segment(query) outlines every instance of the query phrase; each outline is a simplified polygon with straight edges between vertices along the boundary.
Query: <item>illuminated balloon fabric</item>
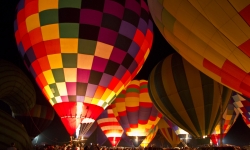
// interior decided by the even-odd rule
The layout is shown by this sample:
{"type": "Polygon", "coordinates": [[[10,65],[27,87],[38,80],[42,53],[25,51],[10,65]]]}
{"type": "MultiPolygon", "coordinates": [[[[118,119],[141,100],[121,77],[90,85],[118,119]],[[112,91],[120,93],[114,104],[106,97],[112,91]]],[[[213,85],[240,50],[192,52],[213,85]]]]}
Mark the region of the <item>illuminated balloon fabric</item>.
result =
{"type": "Polygon", "coordinates": [[[153,128],[154,129],[150,131],[150,132],[142,142],[140,145],[142,147],[147,147],[148,145],[154,138],[157,133],[158,129],[158,126],[156,126],[153,128]]]}
{"type": "Polygon", "coordinates": [[[180,139],[173,129],[172,127],[171,129],[171,125],[168,124],[165,119],[162,118],[157,125],[162,134],[172,147],[176,147],[181,142],[180,139]]]}
{"type": "Polygon", "coordinates": [[[27,76],[23,73],[21,69],[9,62],[4,60],[0,60],[0,99],[2,100],[10,106],[11,110],[15,113],[22,113],[26,112],[32,108],[35,104],[36,98],[36,94],[33,86],[31,82],[27,76]]]}
{"type": "Polygon", "coordinates": [[[165,120],[164,121],[168,124],[168,127],[169,125],[171,129],[172,128],[175,132],[177,135],[182,134],[187,134],[182,132],[184,132],[184,130],[179,127],[172,122],[164,116],[164,117],[161,118],[165,120]]]}
{"type": "Polygon", "coordinates": [[[248,98],[245,96],[239,94],[235,92],[233,92],[232,97],[232,98],[234,101],[233,105],[234,103],[234,105],[241,114],[243,118],[244,121],[249,128],[250,126],[250,113],[249,115],[250,111],[250,98],[248,98]]]}
{"type": "Polygon", "coordinates": [[[54,118],[54,114],[55,114],[53,109],[50,105],[50,107],[44,105],[40,105],[36,104],[30,111],[23,114],[14,114],[14,117],[22,123],[26,129],[29,136],[33,138],[34,138],[38,135],[45,129],[48,127],[53,120],[54,118]]]}
{"type": "Polygon", "coordinates": [[[148,0],[149,8],[153,19],[156,25],[169,44],[186,60],[202,72],[216,81],[246,96],[250,97],[250,90],[249,92],[250,84],[250,66],[248,65],[250,61],[250,54],[249,50],[250,40],[250,20],[249,16],[250,12],[250,1],[216,1],[210,0],[205,2],[181,0],[180,1],[170,0],[148,0]]]}
{"type": "Polygon", "coordinates": [[[206,135],[211,134],[213,130],[217,124],[219,120],[220,113],[220,103],[222,100],[223,112],[224,112],[226,108],[230,98],[232,91],[218,83],[201,72],[195,68],[189,63],[182,58],[178,53],[174,53],[165,58],[164,60],[157,64],[151,72],[148,83],[149,93],[153,103],[161,113],[169,119],[175,124],[181,128],[186,131],[194,137],[202,137],[206,135]]]}
{"type": "MultiPolygon", "coordinates": [[[[161,118],[164,119],[164,120],[167,124],[175,133],[177,135],[184,146],[188,146],[186,144],[188,139],[186,138],[189,138],[189,134],[185,131],[176,125],[171,121],[164,116],[161,118]],[[186,141],[183,140],[185,139],[186,141]]],[[[170,128],[168,131],[170,132],[170,128]]]]}
{"type": "Polygon", "coordinates": [[[15,119],[10,115],[1,110],[0,111],[0,133],[0,149],[7,149],[7,147],[9,147],[11,142],[15,142],[16,146],[19,150],[31,150],[31,142],[29,137],[24,127],[20,122],[15,119]]]}
{"type": "Polygon", "coordinates": [[[97,120],[96,120],[99,126],[110,142],[112,146],[117,146],[121,139],[121,137],[124,131],[121,126],[120,124],[114,115],[113,111],[111,106],[110,106],[106,108],[98,118],[97,120]]]}
{"type": "Polygon", "coordinates": [[[223,127],[222,133],[222,137],[224,138],[235,122],[238,117],[240,113],[239,112],[235,107],[233,103],[233,102],[232,98],[229,102],[227,107],[224,113],[223,114],[223,119],[221,120],[219,122],[210,136],[210,138],[215,146],[216,145],[217,145],[220,139],[221,132],[220,129],[221,125],[221,121],[222,121],[222,129],[223,127]]]}
{"type": "Polygon", "coordinates": [[[35,0],[31,1],[25,0],[21,0],[18,5],[17,10],[17,18],[15,21],[15,35],[18,49],[26,64],[41,89],[62,120],[70,135],[74,134],[75,129],[81,121],[80,115],[94,119],[96,119],[107,106],[111,103],[113,99],[136,75],[146,59],[149,53],[152,44],[153,34],[153,26],[147,5],[143,0],[139,1],[130,1],[132,0],[118,1],[102,0],[97,3],[93,1],[79,1],[69,2],[65,0],[35,0]]]}
{"type": "Polygon", "coordinates": [[[158,112],[156,108],[154,106],[149,96],[148,91],[148,85],[147,87],[148,82],[145,80],[132,80],[129,84],[116,98],[112,104],[112,108],[115,116],[129,138],[131,138],[134,143],[134,146],[139,146],[142,141],[156,125],[162,116],[162,114],[158,112]],[[135,138],[139,139],[137,140],[133,139],[135,138]]]}

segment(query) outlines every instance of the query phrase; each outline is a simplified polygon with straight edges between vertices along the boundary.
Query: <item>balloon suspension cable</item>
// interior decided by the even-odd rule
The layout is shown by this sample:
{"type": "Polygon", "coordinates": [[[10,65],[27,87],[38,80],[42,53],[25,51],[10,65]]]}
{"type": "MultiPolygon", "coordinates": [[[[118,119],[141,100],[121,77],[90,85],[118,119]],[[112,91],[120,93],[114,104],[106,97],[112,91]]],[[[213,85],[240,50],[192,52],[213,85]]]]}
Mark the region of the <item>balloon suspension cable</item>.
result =
{"type": "MultiPolygon", "coordinates": [[[[79,135],[78,139],[84,138],[84,136],[88,131],[92,125],[94,123],[92,122],[84,122],[80,124],[80,128],[79,135]]],[[[87,116],[89,109],[90,108],[86,107],[87,111],[84,117],[84,119],[88,117],[87,116]]]]}
{"type": "Polygon", "coordinates": [[[87,133],[91,126],[92,126],[93,122],[89,122],[91,123],[81,123],[80,125],[79,138],[80,139],[85,137],[83,136],[87,133]]]}

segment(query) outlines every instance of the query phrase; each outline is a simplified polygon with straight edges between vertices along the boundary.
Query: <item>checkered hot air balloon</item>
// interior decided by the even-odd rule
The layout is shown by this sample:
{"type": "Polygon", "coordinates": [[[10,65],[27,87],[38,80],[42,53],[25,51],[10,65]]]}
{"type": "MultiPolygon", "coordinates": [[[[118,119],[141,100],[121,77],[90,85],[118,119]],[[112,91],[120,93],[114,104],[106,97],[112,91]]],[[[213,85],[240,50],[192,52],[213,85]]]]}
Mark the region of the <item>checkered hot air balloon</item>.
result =
{"type": "Polygon", "coordinates": [[[250,65],[249,67],[250,59],[250,1],[239,0],[235,1],[219,0],[208,0],[204,1],[194,0],[147,0],[152,17],[159,30],[169,44],[185,59],[195,67],[202,72],[216,81],[246,96],[250,97],[250,65]]]}
{"type": "Polygon", "coordinates": [[[239,115],[240,114],[236,107],[235,107],[233,103],[234,101],[231,99],[229,102],[227,107],[224,113],[223,114],[222,118],[218,124],[216,126],[214,130],[211,135],[208,135],[212,141],[214,145],[218,145],[219,142],[222,135],[222,139],[224,138],[235,122],[239,115]],[[222,126],[222,132],[221,129],[221,124],[222,126]]]}
{"type": "Polygon", "coordinates": [[[72,1],[64,0],[20,0],[17,9],[17,16],[15,22],[15,37],[19,52],[23,59],[25,64],[30,71],[42,91],[60,117],[69,134],[73,135],[76,129],[83,118],[89,118],[88,121],[93,122],[121,91],[136,75],[144,63],[150,51],[153,38],[153,26],[147,5],[143,0],[136,1],[132,0],[115,1],[109,0],[88,1],[76,0],[72,1]]]}
{"type": "Polygon", "coordinates": [[[148,81],[144,80],[132,80],[129,84],[116,98],[112,104],[113,106],[112,108],[115,116],[122,127],[135,146],[139,146],[144,139],[156,125],[162,116],[154,106],[149,96],[148,89],[148,81]]]}
{"type": "Polygon", "coordinates": [[[114,115],[112,108],[112,104],[106,108],[98,118],[96,121],[99,126],[110,142],[112,146],[116,147],[119,143],[121,139],[122,135],[124,132],[124,131],[120,124],[114,115]]]}
{"type": "Polygon", "coordinates": [[[198,138],[202,138],[202,137],[212,133],[213,130],[219,121],[220,111],[224,112],[230,99],[230,97],[232,92],[233,91],[220,84],[204,74],[194,67],[184,59],[177,53],[174,53],[165,58],[165,59],[157,64],[151,72],[149,77],[148,84],[149,94],[155,107],[165,116],[178,126],[190,134],[194,137],[198,138]]]}

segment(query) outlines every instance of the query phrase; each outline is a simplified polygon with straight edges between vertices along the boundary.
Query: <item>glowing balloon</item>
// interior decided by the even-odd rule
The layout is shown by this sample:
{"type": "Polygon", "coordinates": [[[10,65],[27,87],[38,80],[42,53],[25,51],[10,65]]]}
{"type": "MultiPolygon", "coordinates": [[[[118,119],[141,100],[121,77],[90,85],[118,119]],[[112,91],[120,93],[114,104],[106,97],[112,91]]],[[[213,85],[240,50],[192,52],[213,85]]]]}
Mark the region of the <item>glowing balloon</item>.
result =
{"type": "Polygon", "coordinates": [[[225,1],[227,0],[218,1],[208,0],[204,2],[192,0],[193,1],[181,0],[148,0],[149,8],[155,23],[161,33],[172,47],[185,59],[195,67],[202,72],[216,81],[246,96],[250,97],[250,65],[249,67],[250,59],[250,21],[249,17],[250,11],[250,1],[225,1]]]}
{"type": "Polygon", "coordinates": [[[230,99],[232,91],[207,76],[194,67],[184,59],[177,53],[174,53],[165,58],[164,60],[157,64],[151,72],[148,83],[149,93],[153,103],[158,109],[161,113],[169,119],[175,124],[181,128],[186,131],[194,137],[202,138],[202,137],[212,133],[220,118],[221,111],[224,112],[230,99]]]}
{"type": "Polygon", "coordinates": [[[176,147],[181,141],[177,134],[175,132],[171,127],[166,121],[166,120],[162,118],[159,122],[158,125],[158,127],[162,134],[172,147],[176,147]]]}
{"type": "MultiPolygon", "coordinates": [[[[164,121],[160,121],[163,122],[162,124],[164,125],[164,124],[167,124],[167,126],[165,126],[165,128],[163,128],[163,131],[161,130],[162,134],[167,134],[163,136],[168,140],[169,139],[169,141],[171,141],[172,143],[175,143],[173,145],[170,143],[172,145],[172,147],[175,147],[175,146],[173,146],[174,145],[176,144],[176,141],[173,141],[176,140],[175,135],[176,134],[179,137],[180,141],[184,146],[187,146],[187,142],[191,139],[191,135],[189,133],[183,130],[183,129],[174,124],[173,122],[166,118],[165,116],[161,118],[164,120],[164,121]],[[164,131],[164,130],[167,130],[165,129],[166,127],[168,127],[168,131],[164,131]],[[174,133],[172,133],[172,130],[175,132],[175,134],[174,133]],[[167,133],[163,133],[163,131],[167,133]],[[164,121],[166,122],[164,123],[164,121]],[[167,132],[169,132],[169,134],[167,132]],[[173,129],[171,130],[171,129],[173,129]]],[[[158,123],[158,127],[160,125],[160,123],[158,123]]],[[[177,144],[178,145],[179,143],[177,144]]],[[[163,127],[164,127],[164,126],[163,127]]]]}
{"type": "Polygon", "coordinates": [[[129,84],[117,97],[112,104],[113,106],[112,108],[115,116],[122,127],[126,133],[128,137],[130,137],[134,144],[134,146],[139,146],[142,141],[150,132],[156,125],[162,116],[162,114],[158,112],[156,108],[154,106],[149,96],[148,91],[148,82],[145,80],[132,80],[129,84]]]}
{"type": "Polygon", "coordinates": [[[154,129],[150,131],[150,132],[142,142],[140,145],[140,146],[145,148],[146,147],[147,147],[149,143],[153,140],[156,135],[158,130],[158,126],[156,126],[153,128],[154,129]]]}
{"type": "Polygon", "coordinates": [[[222,136],[222,140],[224,138],[235,122],[239,115],[240,114],[238,110],[234,107],[233,102],[233,100],[230,100],[228,105],[224,113],[223,112],[222,120],[219,121],[211,135],[209,135],[214,145],[218,145],[221,137],[219,136],[222,136]],[[220,129],[222,124],[222,132],[220,129]]]}
{"type": "Polygon", "coordinates": [[[110,142],[112,146],[116,147],[119,143],[121,139],[122,135],[124,131],[121,126],[120,124],[114,115],[112,108],[112,105],[110,105],[110,106],[106,108],[98,118],[96,121],[99,126],[110,142]]]}
{"type": "Polygon", "coordinates": [[[136,75],[144,63],[150,51],[152,45],[153,35],[153,26],[147,5],[143,0],[135,1],[128,0],[118,1],[103,0],[98,2],[94,1],[76,1],[54,0],[20,0],[17,9],[17,17],[15,21],[15,36],[19,52],[23,58],[26,66],[30,71],[39,86],[61,119],[69,134],[73,135],[83,118],[90,118],[93,122],[121,91],[136,75]]]}

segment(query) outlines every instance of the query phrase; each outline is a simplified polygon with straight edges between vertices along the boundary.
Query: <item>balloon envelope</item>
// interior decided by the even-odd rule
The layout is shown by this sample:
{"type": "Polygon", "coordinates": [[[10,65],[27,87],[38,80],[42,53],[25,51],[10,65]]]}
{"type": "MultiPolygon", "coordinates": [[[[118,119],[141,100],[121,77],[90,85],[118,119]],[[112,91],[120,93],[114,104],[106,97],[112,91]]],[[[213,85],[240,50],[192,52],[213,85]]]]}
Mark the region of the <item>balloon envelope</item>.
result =
{"type": "Polygon", "coordinates": [[[222,118],[216,126],[214,130],[211,135],[209,135],[214,145],[218,145],[221,137],[222,135],[222,139],[224,138],[235,122],[239,115],[240,114],[238,110],[234,106],[232,98],[229,102],[227,107],[224,113],[223,114],[222,118]],[[221,129],[221,124],[222,126],[222,132],[221,129]]]}
{"type": "Polygon", "coordinates": [[[168,123],[167,123],[165,119],[162,118],[157,125],[162,134],[165,138],[171,145],[173,147],[175,147],[181,142],[179,137],[178,136],[168,123]]]}
{"type": "Polygon", "coordinates": [[[35,138],[38,135],[49,126],[52,121],[53,121],[55,113],[52,107],[50,106],[48,106],[36,104],[31,110],[25,113],[21,114],[13,114],[15,118],[21,122],[24,126],[28,133],[28,134],[31,138],[35,138]]]}
{"type": "Polygon", "coordinates": [[[202,138],[202,137],[212,133],[220,118],[220,111],[224,112],[229,101],[232,91],[207,76],[195,68],[189,63],[181,57],[178,53],[174,53],[165,58],[164,60],[157,64],[151,72],[148,83],[149,91],[150,96],[154,104],[161,113],[169,119],[175,124],[181,128],[186,131],[194,137],[202,138]],[[221,111],[220,106],[223,106],[221,111]]]}
{"type": "Polygon", "coordinates": [[[97,3],[94,1],[78,1],[52,0],[48,1],[38,0],[20,0],[17,9],[17,17],[15,21],[15,34],[18,50],[24,60],[25,64],[30,71],[39,86],[61,119],[69,134],[73,135],[76,129],[83,118],[90,118],[94,121],[101,113],[139,71],[148,55],[152,44],[153,34],[152,30],[153,26],[147,5],[143,0],[135,1],[128,0],[122,1],[118,1],[102,0],[97,3]]]}
{"type": "Polygon", "coordinates": [[[159,128],[157,127],[159,126],[155,126],[153,129],[153,130],[150,131],[150,132],[142,142],[140,145],[141,147],[145,147],[144,148],[148,146],[151,141],[153,140],[156,135],[159,128]]]}
{"type": "Polygon", "coordinates": [[[24,113],[28,111],[35,105],[36,99],[36,93],[33,85],[29,78],[24,74],[22,70],[13,64],[9,62],[4,60],[0,60],[0,99],[10,106],[11,110],[15,113],[24,113]]]}
{"type": "Polygon", "coordinates": [[[26,130],[22,124],[10,115],[1,110],[0,111],[0,129],[1,127],[0,134],[0,149],[7,149],[10,145],[11,142],[14,142],[16,146],[17,149],[24,150],[31,150],[31,141],[28,134],[27,134],[26,130]]]}
{"type": "Polygon", "coordinates": [[[202,72],[216,81],[246,96],[250,97],[250,90],[249,92],[250,84],[250,66],[248,65],[250,61],[250,53],[249,49],[250,41],[250,21],[249,17],[250,9],[250,1],[219,1],[207,0],[206,2],[181,0],[148,0],[149,8],[153,19],[156,25],[169,44],[186,60],[202,72]]]}
{"type": "MultiPolygon", "coordinates": [[[[167,125],[168,129],[168,132],[173,132],[170,130],[172,129],[175,133],[177,135],[184,146],[187,146],[187,142],[191,139],[191,135],[187,132],[185,131],[181,128],[176,125],[171,121],[164,116],[164,117],[161,118],[165,120],[161,122],[164,122],[165,121],[167,125]],[[169,129],[170,127],[171,129],[169,129]]],[[[169,137],[171,138],[172,137],[173,140],[175,135],[174,136],[174,132],[172,136],[169,137]]],[[[169,136],[169,134],[168,136],[167,134],[168,138],[169,136]]],[[[159,122],[158,125],[159,127],[159,122]]],[[[176,146],[171,146],[174,147],[176,146]]],[[[169,133],[171,134],[173,133],[169,133]]],[[[168,139],[167,139],[168,140],[169,138],[168,139]]]]}
{"type": "Polygon", "coordinates": [[[243,120],[250,129],[250,113],[249,115],[250,111],[250,98],[247,97],[243,95],[239,94],[235,92],[233,92],[232,97],[234,106],[235,106],[242,116],[243,120]]]}
{"type": "Polygon", "coordinates": [[[124,131],[120,124],[114,115],[111,104],[110,106],[106,108],[98,118],[96,121],[99,126],[110,142],[112,146],[116,147],[119,143],[121,139],[122,135],[124,132],[124,131]]]}
{"type": "Polygon", "coordinates": [[[134,142],[134,146],[139,146],[142,141],[150,132],[156,125],[162,116],[162,114],[158,112],[156,108],[154,106],[149,96],[148,91],[148,85],[147,87],[148,82],[145,80],[132,80],[129,84],[116,98],[112,104],[113,106],[112,108],[115,116],[127,135],[134,142]]]}

